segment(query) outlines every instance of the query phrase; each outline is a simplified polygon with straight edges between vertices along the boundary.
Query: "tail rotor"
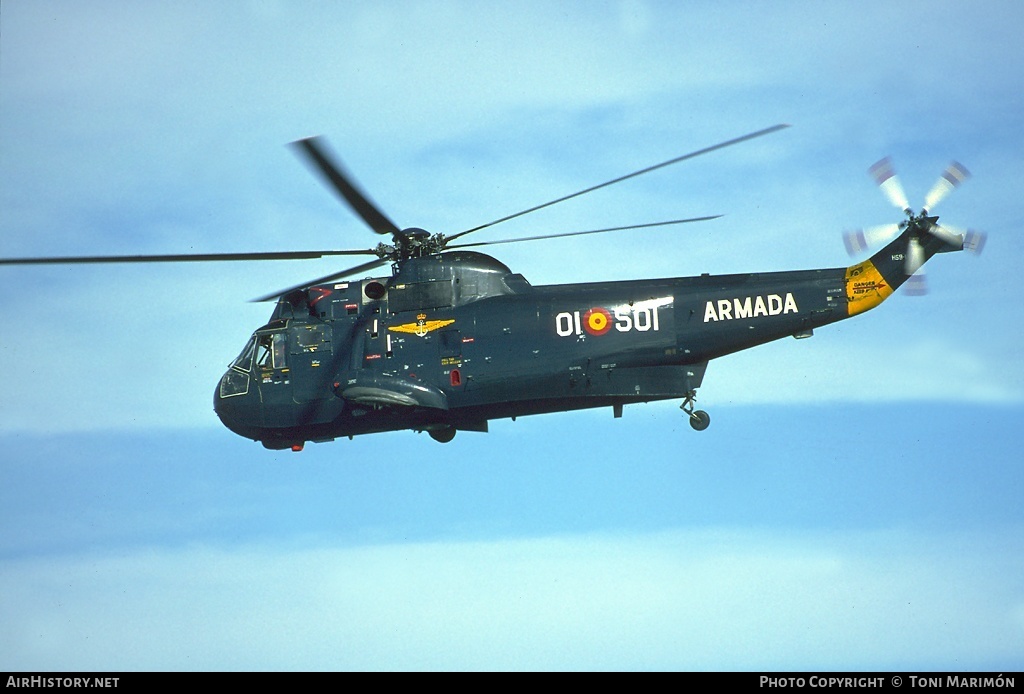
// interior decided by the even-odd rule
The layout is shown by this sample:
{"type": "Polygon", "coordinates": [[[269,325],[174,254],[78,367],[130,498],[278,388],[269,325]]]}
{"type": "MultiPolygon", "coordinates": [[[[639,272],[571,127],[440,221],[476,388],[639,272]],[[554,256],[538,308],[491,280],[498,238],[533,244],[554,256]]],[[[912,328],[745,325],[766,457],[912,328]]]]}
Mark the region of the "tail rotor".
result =
{"type": "Polygon", "coordinates": [[[890,158],[886,157],[869,167],[869,173],[889,201],[904,212],[907,218],[900,222],[869,227],[844,233],[844,244],[851,257],[868,250],[890,243],[903,234],[907,239],[902,254],[893,254],[893,261],[902,256],[902,266],[906,279],[903,283],[904,291],[911,295],[927,294],[927,285],[922,267],[932,253],[965,250],[979,255],[985,243],[985,234],[974,230],[960,231],[953,227],[938,225],[938,216],[932,216],[928,213],[971,175],[965,167],[954,160],[945,170],[926,196],[925,205],[919,213],[915,213],[909,203],[890,158]]]}

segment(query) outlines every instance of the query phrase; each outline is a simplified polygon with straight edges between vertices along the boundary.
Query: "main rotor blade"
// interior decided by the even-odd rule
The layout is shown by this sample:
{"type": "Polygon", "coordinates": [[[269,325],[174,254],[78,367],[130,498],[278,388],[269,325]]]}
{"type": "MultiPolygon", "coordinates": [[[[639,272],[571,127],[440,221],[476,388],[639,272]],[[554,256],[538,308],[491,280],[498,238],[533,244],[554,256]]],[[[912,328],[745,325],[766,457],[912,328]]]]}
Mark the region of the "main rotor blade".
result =
{"type": "Polygon", "coordinates": [[[926,196],[925,209],[930,211],[952,191],[970,177],[970,173],[963,165],[953,160],[946,169],[926,196]]]}
{"type": "Polygon", "coordinates": [[[378,267],[388,262],[386,259],[377,259],[330,275],[319,278],[272,293],[250,301],[255,302],[261,302],[275,300],[281,296],[296,290],[304,289],[318,284],[322,284],[351,275],[378,267]]]}
{"type": "Polygon", "coordinates": [[[869,172],[876,183],[893,205],[902,210],[907,210],[910,206],[902,186],[893,168],[890,157],[885,157],[870,167],[869,172]]]}
{"type": "Polygon", "coordinates": [[[701,149],[602,183],[536,206],[529,208],[476,227],[457,233],[446,240],[451,241],[465,235],[530,213],[585,194],[664,167],[717,150],[787,128],[789,124],[780,124],[701,149]]]}
{"type": "Polygon", "coordinates": [[[313,137],[298,140],[291,143],[304,157],[360,218],[376,233],[393,235],[399,233],[399,228],[360,190],[351,177],[345,174],[341,165],[330,157],[321,137],[313,137]]]}
{"type": "Polygon", "coordinates": [[[267,252],[241,253],[181,254],[118,256],[85,256],[18,258],[0,258],[0,265],[56,264],[136,263],[171,262],[197,262],[242,261],[296,259],[314,259],[329,256],[358,255],[376,255],[375,250],[366,250],[267,252]]]}
{"type": "Polygon", "coordinates": [[[576,236],[626,230],[679,224],[712,220],[721,217],[722,215],[708,216],[634,225],[575,232],[551,234],[520,238],[450,245],[446,248],[463,248],[485,246],[555,238],[576,236]]]}

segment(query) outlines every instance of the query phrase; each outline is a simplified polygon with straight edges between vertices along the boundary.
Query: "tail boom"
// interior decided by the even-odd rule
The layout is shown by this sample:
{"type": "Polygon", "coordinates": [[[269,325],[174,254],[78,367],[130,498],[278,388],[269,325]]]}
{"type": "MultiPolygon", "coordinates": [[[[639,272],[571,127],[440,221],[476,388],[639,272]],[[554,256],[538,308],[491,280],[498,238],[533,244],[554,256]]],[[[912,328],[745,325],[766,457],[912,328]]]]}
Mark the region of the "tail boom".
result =
{"type": "MultiPolygon", "coordinates": [[[[912,223],[897,237],[867,260],[847,268],[845,276],[848,316],[854,316],[877,306],[908,280],[927,260],[937,253],[964,250],[964,236],[946,231],[940,234],[925,233],[924,228],[912,223]],[[916,253],[917,257],[908,267],[908,257],[916,253]]],[[[932,226],[938,218],[926,218],[922,216],[921,220],[932,226]]]]}

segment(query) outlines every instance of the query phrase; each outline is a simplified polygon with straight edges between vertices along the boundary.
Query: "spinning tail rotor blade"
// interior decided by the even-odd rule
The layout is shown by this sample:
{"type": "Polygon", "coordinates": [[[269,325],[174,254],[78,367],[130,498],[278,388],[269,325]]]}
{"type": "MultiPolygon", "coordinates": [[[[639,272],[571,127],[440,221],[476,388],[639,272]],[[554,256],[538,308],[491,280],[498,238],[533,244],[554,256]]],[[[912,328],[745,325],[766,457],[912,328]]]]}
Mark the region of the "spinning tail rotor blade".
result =
{"type": "Polygon", "coordinates": [[[966,179],[970,177],[970,172],[960,163],[953,161],[946,169],[926,196],[925,209],[930,211],[951,192],[962,184],[966,179]]]}
{"type": "Polygon", "coordinates": [[[917,238],[912,236],[908,242],[906,257],[904,266],[905,272],[908,276],[913,275],[924,263],[926,259],[924,250],[920,242],[917,238]]]}
{"type": "Polygon", "coordinates": [[[907,279],[901,287],[902,292],[909,296],[922,296],[928,293],[928,286],[926,277],[922,269],[907,279]]]}
{"type": "Polygon", "coordinates": [[[962,239],[963,249],[976,255],[980,254],[984,247],[987,235],[983,232],[972,229],[963,229],[957,226],[943,225],[934,225],[931,230],[933,234],[951,243],[957,243],[962,239]]]}
{"type": "Polygon", "coordinates": [[[936,224],[929,226],[928,232],[932,235],[952,246],[958,247],[962,246],[964,239],[964,235],[953,231],[951,228],[936,224]]]}
{"type": "Polygon", "coordinates": [[[964,249],[971,252],[976,255],[980,255],[985,243],[987,237],[984,232],[973,230],[968,230],[964,235],[964,249]]]}
{"type": "Polygon", "coordinates": [[[899,231],[899,226],[896,222],[890,224],[878,225],[844,233],[844,244],[849,255],[854,256],[866,250],[883,244],[894,238],[899,231]]]}
{"type": "Polygon", "coordinates": [[[908,210],[910,206],[902,186],[892,166],[890,157],[886,157],[871,166],[869,172],[873,179],[893,205],[902,210],[908,210]]]}

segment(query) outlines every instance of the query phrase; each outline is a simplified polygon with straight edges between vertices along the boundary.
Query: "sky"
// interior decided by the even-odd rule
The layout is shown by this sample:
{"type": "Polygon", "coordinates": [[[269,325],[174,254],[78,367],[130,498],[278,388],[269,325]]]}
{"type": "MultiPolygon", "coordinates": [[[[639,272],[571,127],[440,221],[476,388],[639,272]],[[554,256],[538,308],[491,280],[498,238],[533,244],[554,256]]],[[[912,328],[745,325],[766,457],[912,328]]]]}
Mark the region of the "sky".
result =
{"type": "Polygon", "coordinates": [[[684,162],[479,232],[480,241],[722,214],[703,224],[499,246],[491,254],[536,284],[848,266],[842,232],[901,219],[866,174],[871,163],[890,155],[915,210],[949,161],[962,162],[973,175],[935,210],[944,223],[988,234],[982,255],[946,254],[929,261],[927,296],[895,295],[877,309],[799,341],[783,340],[711,362],[697,400],[713,419],[707,432],[693,432],[674,402],[629,406],[620,420],[601,410],[493,421],[489,434],[463,432],[445,446],[408,431],[307,446],[301,453],[269,451],[222,428],[211,408],[217,379],[273,308],[250,299],[345,267],[332,260],[173,265],[0,267],[3,385],[0,389],[0,670],[1021,670],[1024,666],[1024,478],[1018,444],[1024,407],[1023,314],[1012,277],[1023,254],[1024,11],[1014,2],[719,3],[705,2],[31,2],[0,3],[0,257],[363,248],[378,241],[285,146],[297,138],[322,134],[373,199],[399,224],[451,234],[697,149],[780,123],[789,129],[684,162]]]}

